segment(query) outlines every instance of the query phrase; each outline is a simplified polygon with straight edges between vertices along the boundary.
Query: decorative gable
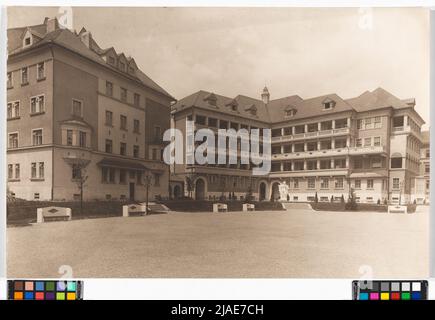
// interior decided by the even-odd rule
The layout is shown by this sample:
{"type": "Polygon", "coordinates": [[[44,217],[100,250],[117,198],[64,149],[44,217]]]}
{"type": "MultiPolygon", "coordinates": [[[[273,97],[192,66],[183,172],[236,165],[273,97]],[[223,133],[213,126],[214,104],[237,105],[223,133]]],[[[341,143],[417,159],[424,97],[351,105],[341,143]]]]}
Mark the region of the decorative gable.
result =
{"type": "Polygon", "coordinates": [[[130,74],[134,75],[136,72],[136,71],[138,68],[136,64],[134,59],[132,58],[130,58],[128,64],[128,68],[127,72],[130,74]]]}
{"type": "Polygon", "coordinates": [[[122,53],[118,55],[118,69],[119,69],[124,72],[127,72],[127,67],[128,63],[127,59],[123,53],[122,53]]]}
{"type": "Polygon", "coordinates": [[[31,29],[27,28],[24,34],[23,39],[23,48],[31,46],[33,43],[33,35],[30,30],[31,29]]]}

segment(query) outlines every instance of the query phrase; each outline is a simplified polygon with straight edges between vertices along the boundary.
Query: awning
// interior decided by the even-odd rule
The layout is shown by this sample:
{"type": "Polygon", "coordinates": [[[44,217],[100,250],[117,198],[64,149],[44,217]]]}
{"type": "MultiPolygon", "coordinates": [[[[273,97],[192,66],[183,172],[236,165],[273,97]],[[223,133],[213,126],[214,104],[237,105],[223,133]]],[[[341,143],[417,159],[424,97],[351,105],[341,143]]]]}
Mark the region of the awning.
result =
{"type": "Polygon", "coordinates": [[[371,172],[361,172],[359,173],[354,173],[350,174],[350,178],[380,178],[385,177],[387,176],[382,174],[371,172]]]}
{"type": "Polygon", "coordinates": [[[110,167],[126,169],[133,170],[149,170],[149,168],[138,162],[121,159],[111,158],[103,158],[102,160],[97,163],[97,165],[104,167],[110,167]]]}

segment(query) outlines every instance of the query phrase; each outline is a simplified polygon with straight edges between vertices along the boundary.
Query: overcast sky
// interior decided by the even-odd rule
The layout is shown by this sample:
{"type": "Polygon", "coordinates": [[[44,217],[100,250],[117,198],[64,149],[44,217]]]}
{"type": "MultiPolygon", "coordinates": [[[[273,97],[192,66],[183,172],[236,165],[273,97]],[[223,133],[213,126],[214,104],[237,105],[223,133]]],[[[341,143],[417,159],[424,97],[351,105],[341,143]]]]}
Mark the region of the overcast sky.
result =
{"type": "MultiPolygon", "coordinates": [[[[142,70],[178,99],[201,89],[232,97],[241,94],[259,98],[265,83],[269,89],[272,99],[295,94],[305,98],[331,93],[336,93],[343,98],[355,97],[365,91],[382,87],[400,98],[416,97],[416,108],[425,121],[429,122],[429,18],[427,9],[389,8],[362,11],[357,8],[339,9],[295,8],[73,8],[73,27],[78,31],[84,26],[102,48],[113,46],[118,53],[123,52],[132,56],[142,70]]],[[[10,7],[8,11],[8,28],[41,23],[45,16],[52,17],[57,16],[58,8],[10,7]]]]}

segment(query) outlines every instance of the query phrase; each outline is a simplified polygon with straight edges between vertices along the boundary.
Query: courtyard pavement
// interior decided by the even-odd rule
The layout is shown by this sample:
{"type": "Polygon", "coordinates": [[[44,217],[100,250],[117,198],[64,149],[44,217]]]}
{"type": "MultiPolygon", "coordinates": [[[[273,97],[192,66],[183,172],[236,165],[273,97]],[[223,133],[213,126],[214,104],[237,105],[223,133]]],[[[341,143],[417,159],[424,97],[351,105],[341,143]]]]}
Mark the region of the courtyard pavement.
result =
{"type": "Polygon", "coordinates": [[[425,207],[420,212],[408,215],[364,212],[318,212],[301,209],[280,212],[230,213],[174,213],[141,217],[92,219],[48,223],[26,227],[12,227],[7,229],[7,258],[8,278],[60,278],[58,271],[62,265],[71,266],[75,278],[94,277],[98,278],[109,277],[237,277],[246,278],[253,277],[358,278],[362,276],[361,271],[371,267],[375,278],[428,278],[429,208],[425,207]]]}

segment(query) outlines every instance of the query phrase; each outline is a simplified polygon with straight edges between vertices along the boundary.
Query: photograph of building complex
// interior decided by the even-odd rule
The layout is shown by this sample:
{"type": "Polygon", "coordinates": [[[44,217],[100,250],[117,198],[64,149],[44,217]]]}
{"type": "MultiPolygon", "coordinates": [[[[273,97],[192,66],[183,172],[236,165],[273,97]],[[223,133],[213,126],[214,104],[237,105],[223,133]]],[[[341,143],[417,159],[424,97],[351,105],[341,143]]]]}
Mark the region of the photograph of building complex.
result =
{"type": "MultiPolygon", "coordinates": [[[[365,265],[377,276],[425,276],[428,271],[426,239],[428,235],[430,144],[429,140],[428,13],[425,9],[394,9],[200,8],[102,8],[9,7],[8,11],[7,108],[7,167],[8,277],[54,277],[68,265],[72,276],[87,277],[356,277],[365,265]],[[261,176],[254,173],[255,164],[241,162],[240,140],[237,146],[237,163],[172,163],[165,160],[165,151],[172,140],[164,138],[169,128],[186,136],[191,122],[194,130],[260,130],[260,153],[266,153],[265,132],[270,132],[270,170],[261,176]],[[415,50],[397,52],[405,38],[415,50]],[[409,61],[418,61],[413,68],[406,67],[409,61]],[[400,21],[401,32],[392,29],[400,21]]],[[[187,158],[187,147],[181,148],[183,161],[187,158]]]]}

